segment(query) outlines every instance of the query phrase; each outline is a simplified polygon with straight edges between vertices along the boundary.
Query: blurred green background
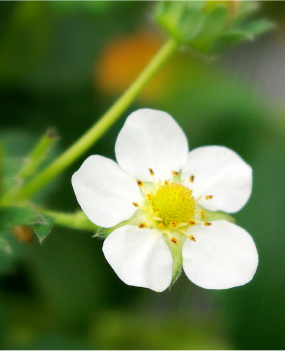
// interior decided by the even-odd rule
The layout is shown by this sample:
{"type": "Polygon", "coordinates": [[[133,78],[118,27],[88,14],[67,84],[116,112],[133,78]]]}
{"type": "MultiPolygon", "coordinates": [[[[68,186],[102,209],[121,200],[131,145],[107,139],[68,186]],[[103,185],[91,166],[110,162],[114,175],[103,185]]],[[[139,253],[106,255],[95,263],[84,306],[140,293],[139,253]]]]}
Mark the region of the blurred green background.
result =
{"type": "MultiPolygon", "coordinates": [[[[285,307],[285,234],[283,217],[285,210],[284,200],[285,194],[285,99],[285,2],[261,2],[260,12],[277,23],[276,30],[213,59],[194,57],[186,50],[174,56],[153,80],[126,113],[90,151],[45,189],[34,201],[53,210],[69,212],[79,209],[70,182],[71,176],[89,154],[100,154],[114,159],[114,145],[117,135],[129,112],[144,107],[165,110],[175,118],[187,134],[191,148],[207,145],[224,145],[237,151],[253,168],[254,179],[252,197],[244,209],[235,216],[237,223],[252,234],[259,252],[260,263],[253,281],[242,287],[221,291],[205,290],[194,285],[183,274],[171,290],[158,294],[150,290],[126,286],[115,274],[104,258],[102,251],[102,241],[92,239],[90,233],[55,227],[41,246],[35,237],[32,243],[22,243],[11,233],[7,232],[6,236],[14,251],[13,255],[0,257],[0,348],[5,349],[284,349],[285,307]]],[[[107,109],[134,79],[166,39],[152,19],[153,2],[127,1],[109,2],[0,2],[0,102],[1,138],[5,151],[13,156],[26,156],[34,144],[50,125],[57,128],[60,138],[50,159],[64,150],[86,131],[107,109]]]]}

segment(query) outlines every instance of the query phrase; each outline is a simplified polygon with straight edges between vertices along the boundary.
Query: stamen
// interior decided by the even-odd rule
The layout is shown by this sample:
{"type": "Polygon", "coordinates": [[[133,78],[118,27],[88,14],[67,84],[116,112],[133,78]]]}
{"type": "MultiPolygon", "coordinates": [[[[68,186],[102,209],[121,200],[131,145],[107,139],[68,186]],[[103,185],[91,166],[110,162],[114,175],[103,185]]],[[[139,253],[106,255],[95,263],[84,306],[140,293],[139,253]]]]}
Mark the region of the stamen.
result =
{"type": "Polygon", "coordinates": [[[213,224],[209,222],[204,222],[204,226],[211,226],[213,224]]]}
{"type": "Polygon", "coordinates": [[[141,180],[137,180],[137,184],[140,188],[141,187],[143,186],[143,182],[141,180]]]}
{"type": "Polygon", "coordinates": [[[136,207],[139,207],[139,204],[135,202],[131,203],[136,207]]]}
{"type": "Polygon", "coordinates": [[[193,235],[189,235],[189,239],[192,241],[196,242],[196,240],[194,236],[193,235]]]}
{"type": "Polygon", "coordinates": [[[173,222],[170,224],[174,227],[176,227],[176,224],[177,223],[173,222]]]}
{"type": "Polygon", "coordinates": [[[175,176],[179,176],[180,174],[180,172],[172,171],[172,175],[175,176]]]}
{"type": "Polygon", "coordinates": [[[173,236],[170,240],[173,244],[177,245],[177,239],[174,237],[173,236]]]}
{"type": "Polygon", "coordinates": [[[154,175],[156,173],[153,172],[152,168],[148,168],[150,175],[154,175]]]}
{"type": "Polygon", "coordinates": [[[165,226],[162,221],[158,226],[160,228],[164,228],[165,226]]]}
{"type": "Polygon", "coordinates": [[[152,196],[150,194],[146,194],[147,197],[150,202],[152,200],[152,196]]]}
{"type": "Polygon", "coordinates": [[[164,182],[164,186],[169,186],[169,183],[166,179],[164,182]]]}
{"type": "Polygon", "coordinates": [[[190,182],[193,183],[195,178],[194,174],[193,176],[192,174],[189,179],[190,182]]]}
{"type": "Polygon", "coordinates": [[[213,198],[213,195],[207,195],[206,194],[205,199],[210,200],[213,198]]]}
{"type": "Polygon", "coordinates": [[[141,229],[146,227],[147,226],[146,223],[140,223],[138,227],[139,228],[141,229]]]}
{"type": "Polygon", "coordinates": [[[203,220],[205,217],[205,211],[203,210],[201,210],[201,216],[203,220]]]}
{"type": "Polygon", "coordinates": [[[196,222],[194,221],[189,221],[189,224],[192,226],[196,225],[196,222]]]}

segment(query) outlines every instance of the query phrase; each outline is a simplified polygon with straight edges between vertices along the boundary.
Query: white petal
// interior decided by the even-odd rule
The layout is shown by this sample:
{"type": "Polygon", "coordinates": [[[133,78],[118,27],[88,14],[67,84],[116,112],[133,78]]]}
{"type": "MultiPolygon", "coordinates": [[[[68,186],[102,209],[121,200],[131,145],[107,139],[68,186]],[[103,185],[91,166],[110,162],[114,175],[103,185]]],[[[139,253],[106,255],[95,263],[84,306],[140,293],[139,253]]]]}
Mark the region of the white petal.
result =
{"type": "Polygon", "coordinates": [[[128,225],[118,228],[108,236],[104,242],[103,249],[105,257],[120,279],[125,283],[132,286],[145,287],[158,292],[164,291],[170,285],[172,277],[172,255],[166,243],[159,232],[154,229],[140,229],[137,227],[128,225]]]}
{"type": "Polygon", "coordinates": [[[132,175],[137,179],[145,181],[151,181],[152,179],[147,168],[152,168],[157,179],[165,180],[171,178],[171,171],[179,171],[186,162],[188,154],[188,145],[186,137],[183,131],[170,115],[164,112],[150,109],[141,109],[131,114],[127,119],[123,127],[118,136],[115,147],[116,157],[119,164],[126,172],[132,175]]]}
{"type": "Polygon", "coordinates": [[[206,227],[202,225],[193,227],[188,232],[195,237],[196,242],[187,239],[182,249],[183,263],[184,270],[187,276],[194,284],[207,289],[225,289],[243,285],[249,282],[253,277],[256,271],[258,263],[258,254],[253,240],[249,234],[242,228],[234,224],[223,220],[213,222],[211,227],[206,227]]]}
{"type": "Polygon", "coordinates": [[[113,161],[107,158],[98,155],[94,155],[87,158],[77,172],[72,175],[72,183],[77,200],[82,209],[90,220],[97,225],[108,228],[130,218],[137,209],[131,202],[139,202],[141,195],[135,179],[131,176],[127,174],[113,161]]]}
{"type": "Polygon", "coordinates": [[[182,179],[187,180],[184,184],[189,186],[193,191],[193,195],[196,197],[208,195],[214,196],[211,200],[201,199],[200,204],[207,209],[213,211],[220,210],[231,213],[239,211],[246,203],[250,197],[252,186],[252,170],[250,166],[242,160],[240,156],[233,151],[225,147],[219,146],[209,146],[195,149],[190,152],[188,158],[186,165],[182,168],[182,179]],[[193,184],[188,182],[190,175],[195,175],[193,184]]]}

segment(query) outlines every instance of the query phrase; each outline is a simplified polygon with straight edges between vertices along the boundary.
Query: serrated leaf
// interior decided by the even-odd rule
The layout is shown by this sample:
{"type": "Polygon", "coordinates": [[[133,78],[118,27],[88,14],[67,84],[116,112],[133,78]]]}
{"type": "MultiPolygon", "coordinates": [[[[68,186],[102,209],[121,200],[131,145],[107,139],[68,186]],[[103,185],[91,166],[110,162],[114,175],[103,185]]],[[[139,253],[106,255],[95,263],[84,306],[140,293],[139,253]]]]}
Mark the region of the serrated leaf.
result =
{"type": "Polygon", "coordinates": [[[46,215],[40,214],[39,219],[40,217],[40,222],[36,224],[33,225],[35,232],[41,243],[46,237],[49,233],[54,223],[54,218],[50,216],[46,215]]]}
{"type": "Polygon", "coordinates": [[[213,54],[218,53],[235,45],[242,42],[246,41],[253,40],[253,37],[247,33],[243,31],[232,31],[224,34],[219,37],[213,44],[209,49],[209,53],[213,54]]]}
{"type": "Polygon", "coordinates": [[[13,253],[12,252],[11,248],[7,242],[6,240],[1,237],[0,238],[0,249],[4,251],[9,254],[13,253]]]}

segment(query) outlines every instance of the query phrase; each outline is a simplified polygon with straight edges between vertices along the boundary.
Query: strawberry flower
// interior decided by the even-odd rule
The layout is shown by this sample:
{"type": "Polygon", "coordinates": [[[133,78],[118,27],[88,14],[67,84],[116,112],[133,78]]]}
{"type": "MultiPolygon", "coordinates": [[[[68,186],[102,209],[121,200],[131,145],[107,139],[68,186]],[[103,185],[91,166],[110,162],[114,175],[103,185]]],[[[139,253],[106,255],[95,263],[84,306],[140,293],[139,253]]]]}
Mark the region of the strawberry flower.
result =
{"type": "Polygon", "coordinates": [[[164,290],[176,281],[183,267],[186,276],[195,284],[206,289],[225,289],[246,284],[253,278],[258,264],[258,255],[253,239],[245,230],[229,221],[231,217],[224,212],[233,213],[239,211],[246,203],[250,197],[252,185],[252,168],[233,151],[223,146],[211,146],[201,147],[188,152],[188,142],[183,131],[170,115],[164,112],[150,109],[142,109],[130,114],[118,136],[115,147],[117,162],[98,155],[89,156],[72,178],[72,183],[78,202],[90,221],[101,227],[110,229],[103,245],[103,254],[120,279],[128,285],[148,288],[159,292],[164,290]]]}

